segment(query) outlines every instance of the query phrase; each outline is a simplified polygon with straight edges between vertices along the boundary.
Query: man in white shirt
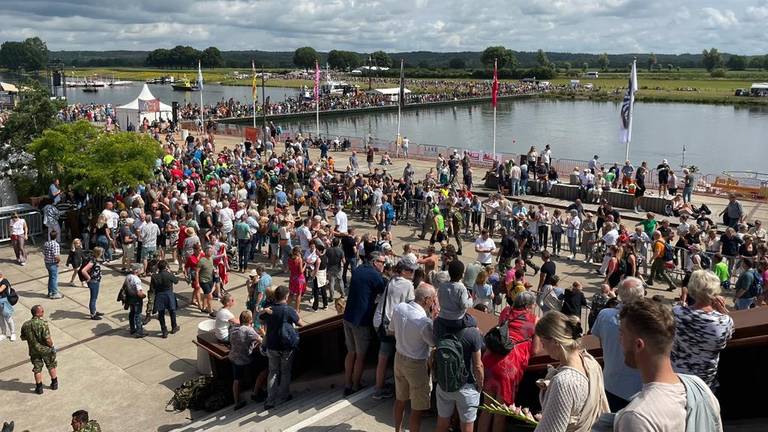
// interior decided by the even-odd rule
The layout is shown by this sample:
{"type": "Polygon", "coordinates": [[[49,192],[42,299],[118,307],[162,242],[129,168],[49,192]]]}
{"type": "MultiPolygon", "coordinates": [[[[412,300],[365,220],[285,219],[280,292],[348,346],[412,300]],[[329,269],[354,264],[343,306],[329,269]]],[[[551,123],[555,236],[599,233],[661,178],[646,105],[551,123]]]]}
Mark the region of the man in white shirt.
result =
{"type": "Polygon", "coordinates": [[[311,230],[307,226],[307,221],[300,220],[299,222],[300,226],[295,229],[295,233],[303,252],[309,249],[309,243],[312,238],[311,230]]]}
{"type": "Polygon", "coordinates": [[[432,310],[437,298],[437,293],[431,285],[424,284],[415,290],[415,300],[395,306],[389,328],[395,334],[396,348],[394,371],[396,399],[394,409],[395,432],[401,431],[404,414],[407,400],[411,402],[411,413],[409,421],[409,431],[420,431],[421,418],[424,412],[430,408],[431,385],[428,362],[431,347],[435,345],[432,321],[432,310]]]}
{"type": "Polygon", "coordinates": [[[139,232],[142,245],[142,250],[141,254],[144,265],[144,271],[146,274],[148,261],[155,258],[157,247],[157,239],[160,234],[160,231],[158,225],[154,223],[150,215],[145,215],[144,219],[144,223],[141,227],[139,232]]]}
{"type": "Polygon", "coordinates": [[[117,228],[119,220],[119,214],[114,211],[114,203],[110,201],[106,203],[106,206],[101,214],[106,218],[107,227],[114,232],[117,228]]]}
{"type": "Polygon", "coordinates": [[[385,375],[389,358],[395,353],[395,341],[393,331],[387,330],[391,321],[394,308],[401,303],[412,301],[414,297],[414,287],[412,281],[415,271],[419,266],[414,258],[404,256],[394,267],[395,276],[391,278],[376,306],[373,319],[373,325],[380,339],[380,343],[376,377],[375,391],[373,398],[378,400],[392,397],[391,390],[384,388],[385,375]]]}
{"type": "Polygon", "coordinates": [[[222,234],[226,236],[226,240],[228,244],[233,244],[232,237],[234,225],[235,216],[233,210],[229,206],[229,201],[225,199],[221,204],[222,208],[218,212],[218,220],[221,224],[221,230],[222,234]]]}
{"type": "Polygon", "coordinates": [[[348,219],[347,215],[343,210],[342,206],[337,206],[336,209],[337,211],[334,217],[335,225],[335,233],[342,234],[348,234],[348,219]]]}
{"type": "Polygon", "coordinates": [[[673,314],[666,306],[647,298],[643,298],[632,302],[624,304],[619,314],[620,330],[619,335],[627,366],[639,370],[643,383],[642,389],[632,400],[627,407],[619,411],[615,417],[613,430],[617,432],[675,432],[688,430],[705,431],[723,431],[719,403],[707,385],[699,378],[695,376],[675,373],[672,366],[670,356],[675,336],[676,323],[673,314]]]}
{"type": "Polygon", "coordinates": [[[476,239],[475,244],[475,250],[478,254],[477,258],[477,262],[483,265],[488,265],[492,264],[492,253],[496,250],[496,246],[494,241],[489,237],[489,233],[487,229],[483,229],[481,232],[481,236],[476,239]]]}
{"type": "Polygon", "coordinates": [[[129,306],[129,320],[130,334],[138,338],[142,338],[147,336],[143,328],[142,314],[143,308],[143,301],[146,296],[141,280],[138,274],[142,271],[143,267],[141,263],[134,263],[131,267],[131,273],[127,275],[125,283],[126,287],[126,302],[129,306]]]}

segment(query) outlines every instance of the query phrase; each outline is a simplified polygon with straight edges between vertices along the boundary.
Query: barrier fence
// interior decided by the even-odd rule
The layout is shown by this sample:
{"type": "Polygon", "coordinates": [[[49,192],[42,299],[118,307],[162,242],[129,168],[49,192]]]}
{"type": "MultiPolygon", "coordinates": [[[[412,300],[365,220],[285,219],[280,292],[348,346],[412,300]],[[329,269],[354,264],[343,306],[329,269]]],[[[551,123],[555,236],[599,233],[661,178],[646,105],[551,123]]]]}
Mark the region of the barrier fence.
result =
{"type": "Polygon", "coordinates": [[[0,243],[7,242],[11,240],[11,233],[10,222],[14,213],[19,215],[19,217],[25,220],[27,224],[29,232],[29,239],[34,245],[34,237],[43,234],[44,230],[42,215],[40,211],[28,204],[18,204],[20,205],[9,206],[0,208],[0,243]]]}

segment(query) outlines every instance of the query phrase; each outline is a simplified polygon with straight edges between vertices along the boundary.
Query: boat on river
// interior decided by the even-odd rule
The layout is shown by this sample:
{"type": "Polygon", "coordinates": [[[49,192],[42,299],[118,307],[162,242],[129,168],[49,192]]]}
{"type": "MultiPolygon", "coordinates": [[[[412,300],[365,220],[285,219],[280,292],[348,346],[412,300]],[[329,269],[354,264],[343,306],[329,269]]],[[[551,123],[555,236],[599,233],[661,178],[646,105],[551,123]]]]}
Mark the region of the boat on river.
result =
{"type": "Polygon", "coordinates": [[[182,91],[195,91],[199,90],[199,86],[195,81],[194,83],[185,77],[179,80],[177,80],[171,84],[173,90],[182,91]]]}

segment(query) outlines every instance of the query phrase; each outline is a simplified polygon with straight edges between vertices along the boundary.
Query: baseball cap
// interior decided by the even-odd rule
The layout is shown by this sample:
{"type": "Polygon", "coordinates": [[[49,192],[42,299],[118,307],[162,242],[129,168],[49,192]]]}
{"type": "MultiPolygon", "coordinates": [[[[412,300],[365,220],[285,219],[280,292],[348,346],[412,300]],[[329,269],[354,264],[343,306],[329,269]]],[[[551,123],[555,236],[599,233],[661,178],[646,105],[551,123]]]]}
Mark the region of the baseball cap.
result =
{"type": "Polygon", "coordinates": [[[400,259],[399,263],[403,268],[414,271],[419,268],[419,266],[413,256],[409,255],[405,255],[400,259]]]}

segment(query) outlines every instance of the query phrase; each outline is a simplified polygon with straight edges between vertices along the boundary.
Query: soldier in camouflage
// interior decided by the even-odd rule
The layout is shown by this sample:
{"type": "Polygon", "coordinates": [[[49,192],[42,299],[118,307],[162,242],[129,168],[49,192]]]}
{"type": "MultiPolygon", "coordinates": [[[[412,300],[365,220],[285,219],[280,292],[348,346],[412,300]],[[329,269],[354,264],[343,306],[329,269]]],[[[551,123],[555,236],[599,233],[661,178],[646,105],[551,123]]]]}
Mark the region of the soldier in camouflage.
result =
{"type": "Polygon", "coordinates": [[[83,410],[78,410],[72,414],[72,419],[71,424],[73,432],[101,432],[100,424],[94,420],[89,420],[89,415],[87,411],[83,410]]]}
{"type": "Polygon", "coordinates": [[[33,370],[36,386],[35,390],[37,394],[43,394],[42,371],[43,365],[47,368],[52,380],[50,388],[53,390],[58,390],[58,382],[56,369],[57,365],[56,358],[56,350],[52,341],[47,321],[43,319],[44,311],[43,307],[39,305],[31,307],[32,319],[24,323],[21,329],[21,339],[27,342],[31,362],[33,365],[33,370]]]}

